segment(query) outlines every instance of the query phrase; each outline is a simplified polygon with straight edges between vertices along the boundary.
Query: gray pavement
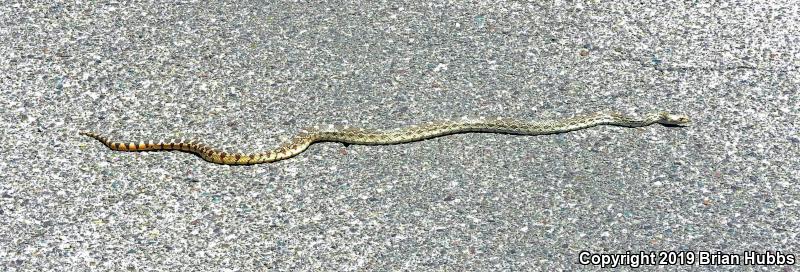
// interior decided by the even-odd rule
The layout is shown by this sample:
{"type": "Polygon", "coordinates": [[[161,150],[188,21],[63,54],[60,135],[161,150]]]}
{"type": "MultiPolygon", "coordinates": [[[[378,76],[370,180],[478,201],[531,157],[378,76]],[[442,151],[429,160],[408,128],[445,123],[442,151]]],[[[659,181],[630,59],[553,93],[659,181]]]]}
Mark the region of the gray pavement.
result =
{"type": "MultiPolygon", "coordinates": [[[[163,271],[189,270],[224,271],[278,270],[347,271],[516,271],[600,269],[600,265],[579,265],[581,251],[597,254],[662,251],[741,253],[751,251],[800,255],[800,142],[799,121],[800,9],[795,1],[661,1],[612,3],[597,1],[438,1],[434,3],[382,1],[312,3],[284,1],[136,3],[23,1],[0,4],[0,109],[0,271],[60,270],[163,271]],[[692,116],[694,124],[685,128],[654,126],[639,128],[599,127],[566,134],[530,137],[492,134],[461,134],[404,145],[363,146],[322,143],[289,160],[254,166],[234,167],[210,164],[190,154],[175,152],[136,153],[114,152],[77,132],[88,129],[128,140],[191,137],[236,150],[255,151],[273,147],[310,124],[344,124],[372,128],[389,128],[459,116],[499,116],[529,120],[557,119],[604,109],[640,114],[663,109],[692,116]]],[[[645,266],[645,268],[715,270],[718,266],[645,266]]],[[[727,269],[796,270],[798,265],[779,268],[763,266],[723,267],[727,269]]]]}

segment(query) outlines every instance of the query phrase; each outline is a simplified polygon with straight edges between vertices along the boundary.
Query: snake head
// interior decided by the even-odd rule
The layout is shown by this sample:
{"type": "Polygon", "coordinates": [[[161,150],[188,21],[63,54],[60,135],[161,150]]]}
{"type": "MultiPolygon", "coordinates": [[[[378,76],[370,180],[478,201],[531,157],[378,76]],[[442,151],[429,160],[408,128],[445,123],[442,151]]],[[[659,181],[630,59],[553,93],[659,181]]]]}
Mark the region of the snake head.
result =
{"type": "Polygon", "coordinates": [[[672,114],[668,112],[661,112],[660,114],[660,118],[658,122],[659,123],[664,125],[673,126],[689,126],[691,122],[691,120],[688,116],[680,114],[672,114]]]}

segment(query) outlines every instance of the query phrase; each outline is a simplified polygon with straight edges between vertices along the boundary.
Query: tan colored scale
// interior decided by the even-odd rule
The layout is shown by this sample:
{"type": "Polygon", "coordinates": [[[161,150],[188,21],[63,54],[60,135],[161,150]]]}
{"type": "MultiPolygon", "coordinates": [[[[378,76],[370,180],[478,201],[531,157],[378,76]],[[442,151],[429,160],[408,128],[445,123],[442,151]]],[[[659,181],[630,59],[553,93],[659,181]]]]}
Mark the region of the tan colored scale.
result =
{"type": "Polygon", "coordinates": [[[277,161],[293,157],[303,152],[314,142],[339,142],[347,144],[378,145],[406,143],[459,133],[482,132],[524,135],[539,135],[561,133],[583,129],[599,125],[608,125],[628,127],[642,127],[657,123],[674,126],[687,126],[691,122],[687,116],[665,112],[652,113],[639,118],[631,117],[613,113],[600,113],[552,121],[530,122],[499,118],[483,118],[471,119],[465,118],[455,121],[450,120],[417,125],[383,131],[377,130],[367,130],[359,128],[328,126],[325,130],[318,127],[306,129],[287,142],[274,149],[255,154],[229,153],[194,140],[187,141],[183,139],[170,141],[129,143],[114,141],[101,134],[90,132],[79,133],[94,138],[113,150],[120,151],[162,151],[177,150],[195,154],[209,162],[228,165],[250,165],[277,161]]]}

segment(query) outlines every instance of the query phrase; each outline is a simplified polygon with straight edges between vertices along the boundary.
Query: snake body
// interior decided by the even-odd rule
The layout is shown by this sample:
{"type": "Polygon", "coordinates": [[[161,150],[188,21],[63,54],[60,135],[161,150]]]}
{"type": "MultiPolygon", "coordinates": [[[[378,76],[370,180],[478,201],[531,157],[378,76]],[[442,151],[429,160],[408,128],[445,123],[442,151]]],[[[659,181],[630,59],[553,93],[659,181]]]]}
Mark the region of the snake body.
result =
{"type": "Polygon", "coordinates": [[[113,150],[120,151],[152,151],[175,150],[192,153],[209,162],[228,165],[247,165],[272,162],[290,158],[303,152],[314,142],[339,142],[347,144],[374,145],[400,144],[460,133],[481,132],[523,135],[539,135],[561,133],[583,129],[599,125],[608,125],[628,127],[641,127],[657,123],[674,126],[686,126],[691,122],[687,116],[665,112],[646,114],[639,118],[631,117],[616,113],[599,113],[559,120],[528,122],[511,119],[489,119],[483,118],[436,122],[381,131],[346,127],[312,128],[304,130],[289,141],[274,149],[254,154],[229,153],[195,140],[174,139],[167,141],[130,143],[114,141],[104,135],[91,132],[81,132],[80,134],[94,138],[113,150]]]}

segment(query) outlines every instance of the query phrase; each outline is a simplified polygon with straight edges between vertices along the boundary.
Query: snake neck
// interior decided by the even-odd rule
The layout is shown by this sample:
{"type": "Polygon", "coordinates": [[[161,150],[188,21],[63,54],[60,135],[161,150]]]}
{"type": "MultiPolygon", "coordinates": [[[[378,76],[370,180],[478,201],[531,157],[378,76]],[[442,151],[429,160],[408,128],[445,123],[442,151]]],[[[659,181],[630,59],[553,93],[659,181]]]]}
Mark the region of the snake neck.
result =
{"type": "Polygon", "coordinates": [[[600,119],[599,125],[610,125],[626,127],[642,127],[651,125],[659,122],[662,118],[661,113],[653,113],[647,114],[639,118],[634,118],[615,112],[606,114],[600,119]]]}

